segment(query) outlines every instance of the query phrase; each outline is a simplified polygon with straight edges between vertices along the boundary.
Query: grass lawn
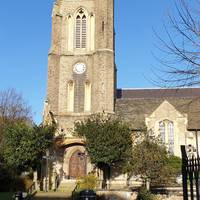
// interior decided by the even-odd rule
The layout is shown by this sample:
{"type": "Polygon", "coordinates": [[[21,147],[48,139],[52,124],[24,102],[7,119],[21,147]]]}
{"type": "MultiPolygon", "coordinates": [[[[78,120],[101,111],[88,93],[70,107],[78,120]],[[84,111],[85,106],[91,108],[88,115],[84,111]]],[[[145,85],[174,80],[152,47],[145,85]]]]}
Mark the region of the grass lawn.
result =
{"type": "Polygon", "coordinates": [[[0,200],[12,200],[13,193],[1,193],[0,191],[0,200]]]}

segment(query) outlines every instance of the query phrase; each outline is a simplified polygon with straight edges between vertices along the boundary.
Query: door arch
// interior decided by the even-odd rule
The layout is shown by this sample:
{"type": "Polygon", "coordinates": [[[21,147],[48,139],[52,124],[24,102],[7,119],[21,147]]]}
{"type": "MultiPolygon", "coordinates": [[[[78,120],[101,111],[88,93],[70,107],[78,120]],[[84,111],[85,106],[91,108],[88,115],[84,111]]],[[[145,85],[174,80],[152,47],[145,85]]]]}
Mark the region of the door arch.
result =
{"type": "Polygon", "coordinates": [[[79,177],[84,176],[86,175],[86,171],[87,161],[86,156],[79,150],[76,151],[72,154],[70,159],[69,162],[69,175],[70,179],[75,179],[79,177]]]}

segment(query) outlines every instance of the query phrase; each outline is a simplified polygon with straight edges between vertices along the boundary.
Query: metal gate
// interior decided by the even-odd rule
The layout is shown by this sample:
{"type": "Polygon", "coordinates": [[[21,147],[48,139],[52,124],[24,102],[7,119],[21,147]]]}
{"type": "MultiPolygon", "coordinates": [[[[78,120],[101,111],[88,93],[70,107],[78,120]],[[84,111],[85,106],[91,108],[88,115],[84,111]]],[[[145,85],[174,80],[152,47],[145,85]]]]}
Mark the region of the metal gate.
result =
{"type": "Polygon", "coordinates": [[[200,183],[199,175],[200,171],[200,157],[196,157],[192,156],[192,158],[188,158],[186,151],[186,147],[185,146],[181,146],[182,158],[182,171],[183,189],[183,199],[186,200],[200,200],[199,196],[200,192],[200,187],[199,189],[200,183]]]}

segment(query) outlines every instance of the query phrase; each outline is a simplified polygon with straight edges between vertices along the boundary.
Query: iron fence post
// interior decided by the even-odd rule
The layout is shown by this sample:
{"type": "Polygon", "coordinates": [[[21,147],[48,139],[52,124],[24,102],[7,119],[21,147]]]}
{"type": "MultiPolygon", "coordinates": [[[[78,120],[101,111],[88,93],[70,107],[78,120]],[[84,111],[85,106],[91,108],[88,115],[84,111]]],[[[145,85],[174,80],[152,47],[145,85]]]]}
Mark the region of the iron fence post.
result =
{"type": "Polygon", "coordinates": [[[187,172],[187,157],[186,150],[185,146],[181,146],[182,160],[182,176],[183,192],[183,198],[184,200],[188,200],[188,195],[187,180],[187,175],[188,177],[187,172]]]}

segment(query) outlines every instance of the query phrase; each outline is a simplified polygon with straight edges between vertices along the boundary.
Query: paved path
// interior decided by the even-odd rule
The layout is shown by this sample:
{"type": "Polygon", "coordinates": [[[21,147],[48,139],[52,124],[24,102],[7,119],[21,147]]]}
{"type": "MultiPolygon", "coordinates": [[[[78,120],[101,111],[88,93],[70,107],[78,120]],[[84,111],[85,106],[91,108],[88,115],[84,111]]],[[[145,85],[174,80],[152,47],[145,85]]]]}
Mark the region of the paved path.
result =
{"type": "Polygon", "coordinates": [[[71,198],[70,194],[68,194],[64,192],[38,192],[34,198],[32,199],[35,200],[70,200],[71,198]]]}

